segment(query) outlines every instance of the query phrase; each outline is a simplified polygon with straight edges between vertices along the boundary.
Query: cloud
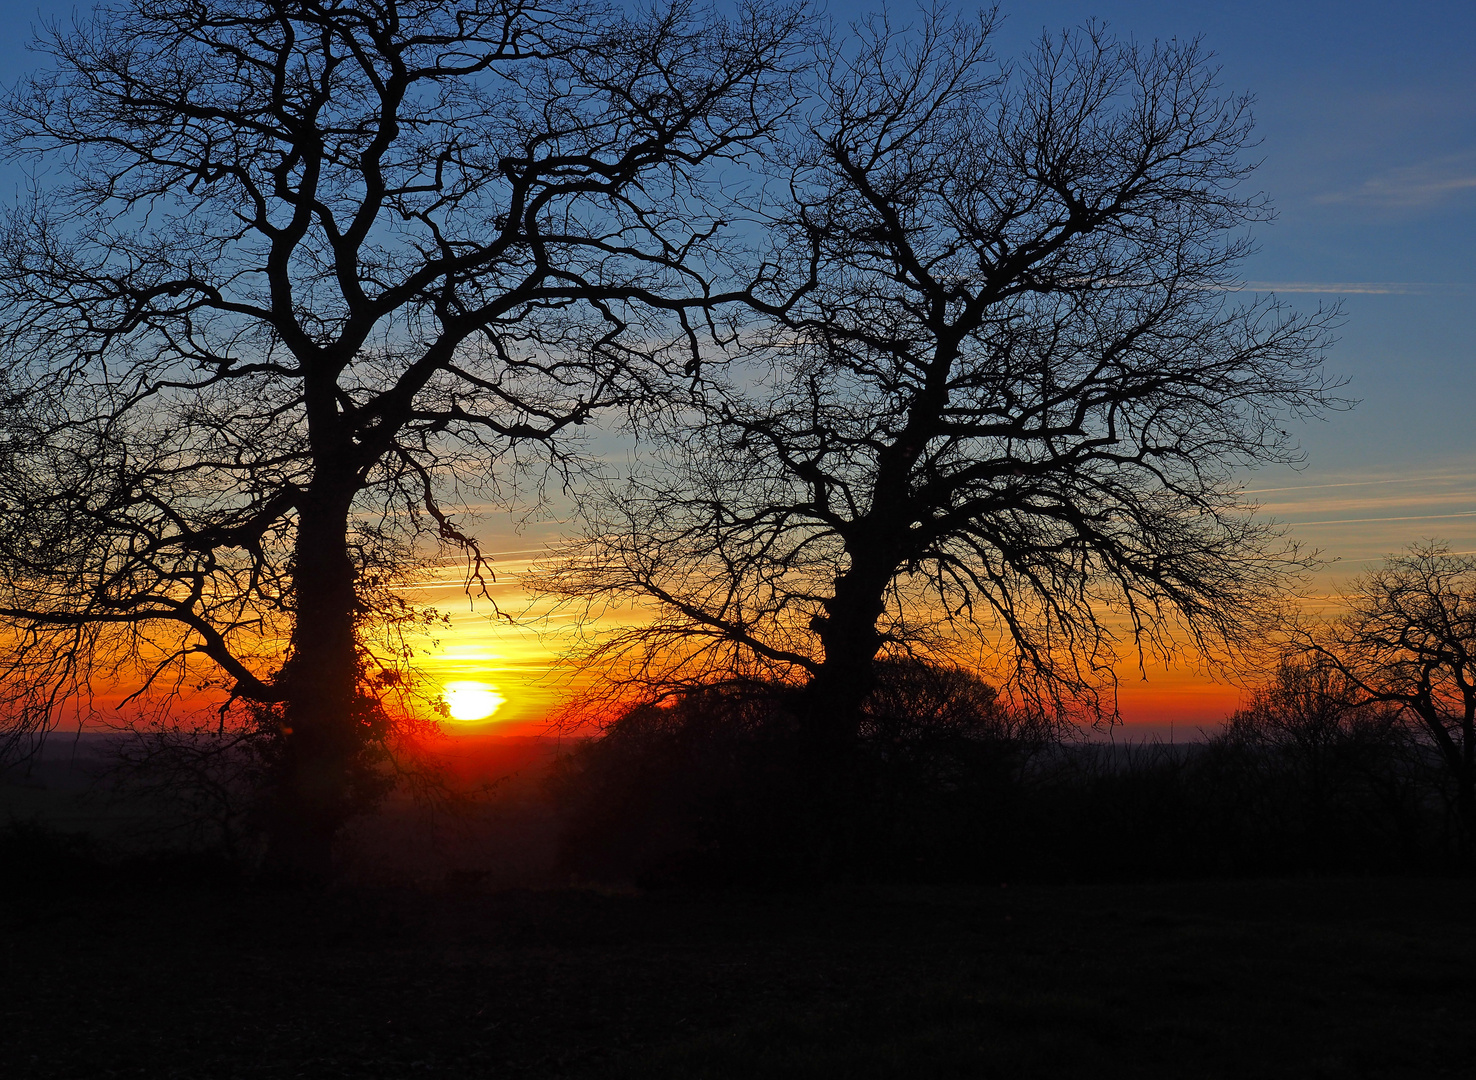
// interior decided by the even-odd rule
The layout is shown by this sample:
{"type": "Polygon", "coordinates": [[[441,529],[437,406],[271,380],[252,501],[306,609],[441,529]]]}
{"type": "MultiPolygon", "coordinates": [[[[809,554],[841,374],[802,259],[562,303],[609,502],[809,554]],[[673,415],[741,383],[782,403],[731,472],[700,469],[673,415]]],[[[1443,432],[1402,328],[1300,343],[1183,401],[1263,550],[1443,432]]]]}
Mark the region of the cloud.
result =
{"type": "Polygon", "coordinates": [[[1466,455],[1435,463],[1435,469],[1414,464],[1366,473],[1332,471],[1299,477],[1300,482],[1244,489],[1243,494],[1259,503],[1262,514],[1286,525],[1296,539],[1319,549],[1327,563],[1314,577],[1315,586],[1335,593],[1341,580],[1380,563],[1386,556],[1422,539],[1437,538],[1450,543],[1454,551],[1476,550],[1476,459],[1466,455]]]}
{"type": "Polygon", "coordinates": [[[1469,283],[1409,282],[1320,282],[1298,281],[1251,281],[1244,283],[1244,288],[1254,292],[1271,293],[1297,293],[1343,295],[1433,295],[1466,292],[1476,289],[1476,284],[1469,283]]]}
{"type": "Polygon", "coordinates": [[[1476,151],[1428,159],[1419,163],[1392,168],[1367,178],[1359,187],[1317,195],[1315,201],[1322,204],[1346,204],[1387,209],[1419,210],[1433,208],[1476,192],[1476,151]]]}

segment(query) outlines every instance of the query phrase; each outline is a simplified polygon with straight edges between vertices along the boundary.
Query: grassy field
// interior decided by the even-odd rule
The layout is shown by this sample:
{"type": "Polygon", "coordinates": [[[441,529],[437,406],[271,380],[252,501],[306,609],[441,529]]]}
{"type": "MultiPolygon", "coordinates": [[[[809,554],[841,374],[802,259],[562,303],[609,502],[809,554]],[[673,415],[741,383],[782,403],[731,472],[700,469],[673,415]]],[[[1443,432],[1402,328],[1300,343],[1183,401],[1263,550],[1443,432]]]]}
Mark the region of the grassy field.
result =
{"type": "Polygon", "coordinates": [[[455,893],[356,891],[314,895],[172,886],[135,879],[107,886],[13,893],[5,900],[0,1075],[7,1077],[285,1078],[290,1077],[1419,1077],[1476,1075],[1476,883],[1457,880],[1316,880],[960,889],[840,889],[792,896],[607,895],[586,891],[455,893]]]}

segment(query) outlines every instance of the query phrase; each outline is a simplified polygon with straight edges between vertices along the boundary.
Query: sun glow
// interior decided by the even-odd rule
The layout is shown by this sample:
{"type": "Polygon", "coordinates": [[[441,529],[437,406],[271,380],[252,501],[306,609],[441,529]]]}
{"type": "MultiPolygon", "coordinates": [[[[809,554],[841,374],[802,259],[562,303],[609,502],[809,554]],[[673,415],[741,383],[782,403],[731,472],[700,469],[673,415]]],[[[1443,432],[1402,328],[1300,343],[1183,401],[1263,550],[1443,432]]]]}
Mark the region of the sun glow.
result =
{"type": "Polygon", "coordinates": [[[459,681],[446,684],[444,692],[450,716],[454,720],[468,722],[488,719],[504,704],[505,698],[493,688],[485,683],[474,681],[459,681]]]}

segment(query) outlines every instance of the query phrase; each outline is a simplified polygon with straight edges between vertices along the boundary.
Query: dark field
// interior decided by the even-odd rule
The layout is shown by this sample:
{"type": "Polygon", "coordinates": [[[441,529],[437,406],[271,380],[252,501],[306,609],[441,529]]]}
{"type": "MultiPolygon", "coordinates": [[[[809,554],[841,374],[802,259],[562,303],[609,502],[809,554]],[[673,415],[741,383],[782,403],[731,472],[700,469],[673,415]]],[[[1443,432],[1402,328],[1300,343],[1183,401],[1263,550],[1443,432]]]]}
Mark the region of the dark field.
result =
{"type": "Polygon", "coordinates": [[[9,895],[5,900],[0,1076],[21,1077],[897,1077],[1416,1077],[1476,1075],[1476,884],[1466,880],[1301,880],[1130,885],[852,889],[772,896],[608,895],[582,891],[474,893],[359,890],[315,895],[139,882],[9,895]]]}

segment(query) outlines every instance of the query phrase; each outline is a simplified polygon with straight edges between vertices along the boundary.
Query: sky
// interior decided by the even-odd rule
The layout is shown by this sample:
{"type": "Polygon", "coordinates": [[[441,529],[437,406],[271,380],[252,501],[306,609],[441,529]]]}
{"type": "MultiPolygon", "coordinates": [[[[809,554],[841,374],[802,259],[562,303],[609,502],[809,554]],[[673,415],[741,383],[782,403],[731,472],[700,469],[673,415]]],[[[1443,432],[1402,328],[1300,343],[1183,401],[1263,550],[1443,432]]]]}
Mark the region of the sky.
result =
{"type": "MultiPolygon", "coordinates": [[[[1261,164],[1250,183],[1269,194],[1279,216],[1255,231],[1260,250],[1243,266],[1244,278],[1256,290],[1273,291],[1301,310],[1341,303],[1345,318],[1327,364],[1358,405],[1298,430],[1307,461],[1299,471],[1281,467],[1246,477],[1246,490],[1297,539],[1322,552],[1328,564],[1313,583],[1320,595],[1335,596],[1342,583],[1411,543],[1428,538],[1447,540],[1456,551],[1476,551],[1476,439],[1470,417],[1476,398],[1476,2],[1411,0],[1396,4],[1358,0],[1173,0],[1040,0],[1005,4],[997,51],[1018,56],[1041,34],[1097,18],[1119,35],[1143,41],[1200,36],[1218,56],[1224,89],[1254,94],[1261,164]]],[[[551,641],[505,620],[488,619],[488,604],[470,605],[449,577],[426,578],[424,595],[453,617],[426,663],[441,681],[477,680],[499,687],[508,701],[495,716],[508,730],[536,723],[558,700],[551,641]]],[[[1126,676],[1120,703],[1128,725],[1209,725],[1235,707],[1242,689],[1189,668],[1126,676]]],[[[560,522],[546,520],[520,530],[514,521],[489,514],[480,528],[501,569],[497,593],[507,611],[521,610],[519,578],[543,544],[557,538],[560,522]]],[[[0,1],[0,76],[7,84],[32,64],[24,46],[38,17],[67,17],[74,4],[0,1]]],[[[842,24],[869,7],[837,0],[827,10],[842,24]]]]}
{"type": "MultiPolygon", "coordinates": [[[[1246,478],[1247,493],[1298,540],[1322,552],[1328,564],[1313,582],[1314,594],[1335,596],[1342,584],[1413,542],[1428,538],[1447,540],[1455,551],[1476,550],[1476,439],[1470,419],[1476,400],[1476,3],[1420,0],[1397,4],[1323,0],[1055,2],[1008,4],[999,51],[1017,53],[1042,32],[1097,17],[1120,35],[1142,40],[1199,37],[1217,54],[1224,88],[1253,94],[1261,164],[1250,182],[1268,194],[1279,215],[1254,233],[1260,249],[1243,267],[1244,280],[1302,309],[1341,302],[1345,318],[1327,362],[1357,406],[1300,428],[1305,467],[1266,470],[1246,478]]],[[[1151,672],[1148,685],[1124,680],[1122,706],[1128,724],[1210,724],[1237,705],[1240,689],[1191,670],[1151,672]]]]}

